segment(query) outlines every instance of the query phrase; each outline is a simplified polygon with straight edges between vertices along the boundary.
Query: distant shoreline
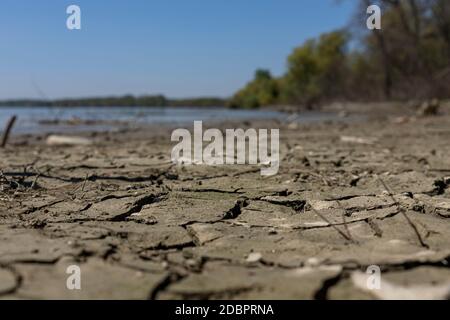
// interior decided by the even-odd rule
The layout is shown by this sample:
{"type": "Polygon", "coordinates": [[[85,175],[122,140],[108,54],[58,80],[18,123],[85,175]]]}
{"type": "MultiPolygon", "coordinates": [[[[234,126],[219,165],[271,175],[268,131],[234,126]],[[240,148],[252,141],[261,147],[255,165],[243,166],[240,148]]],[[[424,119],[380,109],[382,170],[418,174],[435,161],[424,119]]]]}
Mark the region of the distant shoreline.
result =
{"type": "Polygon", "coordinates": [[[215,97],[182,98],[178,99],[167,98],[163,95],[134,96],[130,95],[125,96],[117,96],[76,98],[56,99],[52,100],[48,99],[12,99],[0,101],[0,107],[113,107],[196,107],[228,107],[228,99],[215,97]]]}

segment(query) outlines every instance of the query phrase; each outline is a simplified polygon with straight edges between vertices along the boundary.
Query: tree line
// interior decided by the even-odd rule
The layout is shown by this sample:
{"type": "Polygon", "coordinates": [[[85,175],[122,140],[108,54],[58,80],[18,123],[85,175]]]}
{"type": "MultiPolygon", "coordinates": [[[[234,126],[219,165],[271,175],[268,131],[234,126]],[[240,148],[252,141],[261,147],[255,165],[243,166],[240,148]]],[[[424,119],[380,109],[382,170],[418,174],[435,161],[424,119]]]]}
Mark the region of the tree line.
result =
{"type": "Polygon", "coordinates": [[[0,106],[30,106],[53,107],[116,107],[167,107],[171,106],[176,107],[221,107],[226,106],[228,101],[226,99],[211,97],[192,98],[182,99],[169,99],[162,95],[152,95],[142,96],[124,95],[126,96],[112,97],[75,98],[69,99],[45,100],[35,100],[31,99],[23,100],[18,100],[0,101],[0,106]]]}
{"type": "Polygon", "coordinates": [[[232,107],[256,108],[261,106],[288,104],[311,108],[330,101],[343,100],[359,101],[406,100],[433,98],[450,98],[450,0],[359,0],[359,7],[351,23],[345,28],[323,34],[316,38],[308,40],[300,46],[294,49],[287,59],[287,71],[280,77],[273,77],[268,70],[257,70],[253,80],[235,94],[228,103],[232,107]],[[382,30],[367,30],[366,25],[366,8],[373,4],[379,5],[382,10],[382,30]]]}

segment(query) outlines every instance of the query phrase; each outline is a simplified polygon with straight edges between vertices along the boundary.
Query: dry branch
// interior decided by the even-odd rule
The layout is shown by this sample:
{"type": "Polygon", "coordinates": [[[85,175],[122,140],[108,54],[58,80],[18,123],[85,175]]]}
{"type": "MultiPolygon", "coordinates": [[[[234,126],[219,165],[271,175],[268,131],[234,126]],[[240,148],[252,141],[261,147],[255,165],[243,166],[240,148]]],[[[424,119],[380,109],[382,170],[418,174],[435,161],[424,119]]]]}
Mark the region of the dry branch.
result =
{"type": "Polygon", "coordinates": [[[8,140],[10,133],[15,122],[17,118],[17,116],[13,115],[9,120],[6,126],[5,130],[3,134],[2,141],[0,147],[3,148],[4,148],[8,140]]]}
{"type": "Polygon", "coordinates": [[[428,249],[429,247],[424,241],[421,236],[416,225],[413,222],[408,216],[405,212],[405,211],[394,197],[392,192],[390,190],[385,182],[378,176],[377,177],[377,178],[383,186],[385,190],[388,194],[391,199],[397,207],[399,211],[404,217],[413,230],[417,237],[419,241],[421,246],[426,248],[428,249]]]}

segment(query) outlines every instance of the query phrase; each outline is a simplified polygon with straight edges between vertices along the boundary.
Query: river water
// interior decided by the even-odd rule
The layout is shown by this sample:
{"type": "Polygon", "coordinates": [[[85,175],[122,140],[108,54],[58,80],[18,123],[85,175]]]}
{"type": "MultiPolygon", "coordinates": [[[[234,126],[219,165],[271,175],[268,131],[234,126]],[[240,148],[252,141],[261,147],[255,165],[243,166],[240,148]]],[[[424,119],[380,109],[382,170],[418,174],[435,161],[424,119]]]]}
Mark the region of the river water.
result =
{"type": "MultiPolygon", "coordinates": [[[[94,131],[117,130],[127,127],[136,127],[144,125],[159,124],[184,125],[191,123],[196,120],[201,120],[205,122],[213,122],[227,120],[253,120],[276,119],[283,121],[289,118],[287,113],[267,110],[238,110],[222,108],[168,107],[73,107],[69,108],[53,107],[0,107],[0,132],[12,115],[16,115],[18,119],[13,130],[14,134],[35,133],[94,131]]],[[[309,122],[336,119],[336,115],[316,112],[303,113],[295,120],[301,122],[309,122]]]]}

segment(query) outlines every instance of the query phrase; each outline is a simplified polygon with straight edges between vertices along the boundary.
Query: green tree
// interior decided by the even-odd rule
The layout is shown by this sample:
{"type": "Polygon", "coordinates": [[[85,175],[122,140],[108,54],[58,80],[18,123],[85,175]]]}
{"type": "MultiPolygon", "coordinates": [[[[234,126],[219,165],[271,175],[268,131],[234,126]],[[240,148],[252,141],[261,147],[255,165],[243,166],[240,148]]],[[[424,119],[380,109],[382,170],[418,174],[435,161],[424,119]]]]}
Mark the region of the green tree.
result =
{"type": "Polygon", "coordinates": [[[279,93],[277,80],[273,78],[269,71],[260,69],[255,72],[254,79],[234,95],[228,104],[234,108],[256,108],[273,104],[277,102],[279,93]]]}
{"type": "Polygon", "coordinates": [[[311,107],[317,103],[322,99],[330,98],[340,94],[341,86],[341,82],[344,78],[346,66],[346,47],[348,38],[346,33],[342,31],[335,31],[335,32],[324,34],[317,40],[314,39],[306,41],[303,45],[295,49],[292,54],[288,57],[288,70],[282,87],[284,100],[290,101],[311,107]]]}

